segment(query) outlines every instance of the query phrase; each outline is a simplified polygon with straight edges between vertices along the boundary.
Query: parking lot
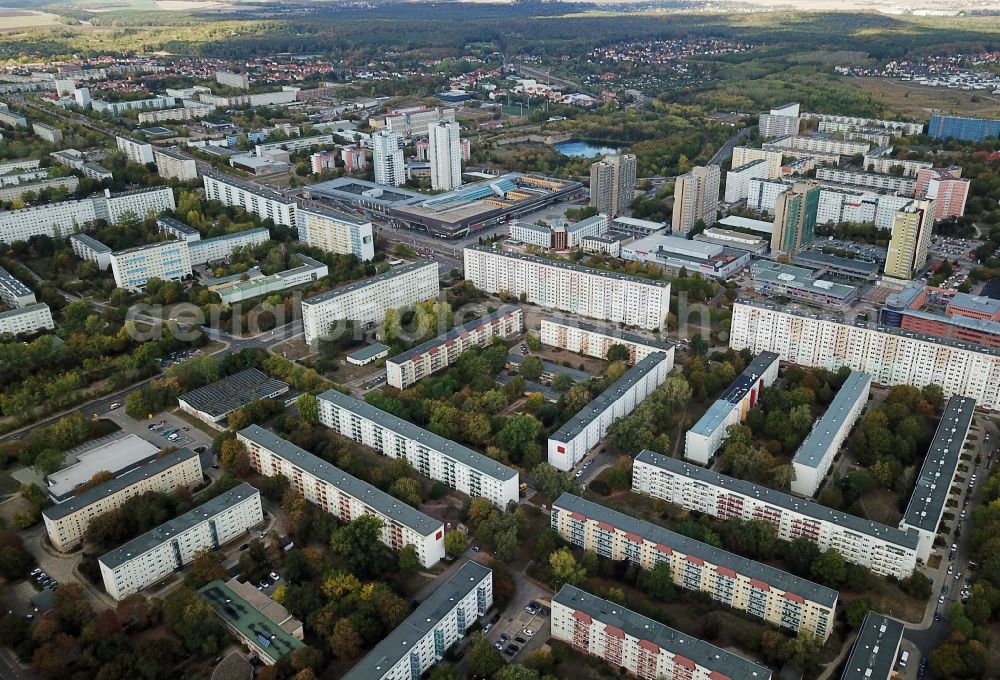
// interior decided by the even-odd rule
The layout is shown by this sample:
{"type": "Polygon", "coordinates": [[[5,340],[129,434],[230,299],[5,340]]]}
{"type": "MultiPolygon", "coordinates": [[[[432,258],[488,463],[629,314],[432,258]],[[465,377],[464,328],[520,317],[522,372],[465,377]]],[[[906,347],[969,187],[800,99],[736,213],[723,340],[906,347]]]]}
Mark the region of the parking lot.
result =
{"type": "Polygon", "coordinates": [[[541,598],[526,601],[513,617],[503,616],[487,631],[487,636],[508,662],[513,662],[523,655],[527,655],[544,645],[550,636],[550,600],[541,598]]]}

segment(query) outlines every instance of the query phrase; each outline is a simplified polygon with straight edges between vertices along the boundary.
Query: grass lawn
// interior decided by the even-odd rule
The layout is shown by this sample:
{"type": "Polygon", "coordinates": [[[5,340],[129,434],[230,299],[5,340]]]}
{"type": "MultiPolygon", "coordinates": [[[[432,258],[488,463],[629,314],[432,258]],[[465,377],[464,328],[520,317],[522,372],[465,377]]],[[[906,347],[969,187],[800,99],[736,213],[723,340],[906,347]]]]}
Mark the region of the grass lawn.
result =
{"type": "Polygon", "coordinates": [[[846,81],[870,94],[878,101],[884,104],[894,115],[919,120],[926,120],[931,112],[969,116],[985,115],[993,118],[1000,103],[1000,99],[983,92],[956,90],[940,87],[932,87],[886,78],[851,78],[846,81]]]}
{"type": "Polygon", "coordinates": [[[0,31],[7,31],[27,28],[32,27],[39,27],[56,25],[60,23],[60,19],[57,15],[49,13],[18,9],[0,9],[0,31]]]}
{"type": "Polygon", "coordinates": [[[7,472],[4,472],[0,474],[0,496],[8,495],[19,491],[21,484],[16,480],[7,472]]]}

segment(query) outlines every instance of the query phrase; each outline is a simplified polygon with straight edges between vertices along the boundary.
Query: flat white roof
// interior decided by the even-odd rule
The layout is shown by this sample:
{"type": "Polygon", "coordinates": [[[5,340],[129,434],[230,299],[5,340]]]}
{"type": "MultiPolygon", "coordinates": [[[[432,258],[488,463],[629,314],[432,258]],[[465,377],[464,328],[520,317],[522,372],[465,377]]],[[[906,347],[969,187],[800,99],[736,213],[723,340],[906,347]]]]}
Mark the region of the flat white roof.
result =
{"type": "Polygon", "coordinates": [[[48,491],[51,496],[60,499],[73,493],[77,486],[91,479],[97,472],[108,471],[117,476],[130,469],[156,457],[161,449],[134,434],[129,434],[122,437],[102,443],[77,455],[78,462],[48,476],[48,491]]]}
{"type": "Polygon", "coordinates": [[[770,222],[737,216],[728,216],[718,221],[719,224],[725,227],[730,227],[746,229],[753,231],[770,235],[773,231],[774,225],[770,222]]]}

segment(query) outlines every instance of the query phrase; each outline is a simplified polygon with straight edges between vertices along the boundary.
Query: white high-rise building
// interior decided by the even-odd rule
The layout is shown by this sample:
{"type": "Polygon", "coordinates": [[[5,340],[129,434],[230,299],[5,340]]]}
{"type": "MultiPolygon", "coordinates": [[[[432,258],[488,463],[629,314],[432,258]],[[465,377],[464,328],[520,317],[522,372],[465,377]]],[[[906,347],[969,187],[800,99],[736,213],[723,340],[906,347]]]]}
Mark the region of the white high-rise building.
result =
{"type": "Polygon", "coordinates": [[[244,483],[161,525],[99,558],[98,562],[106,591],[116,600],[120,600],[168,576],[192,561],[198,552],[217,549],[226,543],[246,533],[249,529],[263,521],[260,491],[248,484],[244,483]]]}
{"type": "Polygon", "coordinates": [[[299,206],[297,212],[297,222],[299,241],[328,252],[344,254],[353,254],[364,262],[374,259],[374,239],[372,223],[349,214],[311,206],[299,206]]]}
{"type": "Polygon", "coordinates": [[[439,291],[438,265],[436,261],[426,259],[393,268],[381,274],[340,287],[302,301],[301,308],[306,342],[311,343],[329,335],[334,324],[339,321],[348,321],[364,323],[379,323],[383,321],[388,309],[400,309],[437,296],[439,291]]]}
{"type": "Polygon", "coordinates": [[[632,154],[609,155],[602,160],[592,164],[590,182],[590,205],[611,217],[617,216],[632,204],[636,182],[637,164],[636,156],[632,154]]]}
{"type": "Polygon", "coordinates": [[[717,219],[721,175],[719,165],[697,166],[688,173],[676,178],[674,192],[674,202],[672,214],[672,229],[674,233],[685,234],[691,232],[698,220],[702,220],[707,228],[713,226],[717,219]]]}
{"type": "Polygon", "coordinates": [[[152,144],[147,143],[123,136],[116,136],[117,149],[123,154],[128,161],[144,165],[155,162],[152,144]]]}
{"type": "Polygon", "coordinates": [[[403,137],[400,133],[384,128],[373,133],[371,137],[372,156],[375,184],[390,186],[400,186],[406,182],[406,172],[403,151],[403,137]]]}
{"type": "Polygon", "coordinates": [[[135,291],[142,290],[150,278],[178,281],[192,274],[192,266],[188,243],[184,241],[166,241],[136,247],[111,253],[111,267],[114,275],[116,286],[135,291]]]}
{"type": "Polygon", "coordinates": [[[461,185],[463,151],[460,136],[460,127],[458,122],[443,120],[428,127],[429,141],[428,156],[431,168],[431,189],[447,191],[457,188],[461,185]]]}
{"type": "Polygon", "coordinates": [[[514,296],[525,295],[527,302],[592,318],[650,329],[659,328],[669,313],[670,283],[665,281],[657,281],[580,266],[566,262],[494,250],[479,246],[464,248],[464,270],[466,279],[482,290],[492,294],[505,293],[514,296]]]}
{"type": "Polygon", "coordinates": [[[230,175],[214,172],[206,172],[203,176],[206,199],[220,201],[224,205],[241,207],[263,219],[272,219],[275,224],[296,226],[296,203],[294,199],[288,198],[277,192],[262,186],[248,182],[230,175]]]}

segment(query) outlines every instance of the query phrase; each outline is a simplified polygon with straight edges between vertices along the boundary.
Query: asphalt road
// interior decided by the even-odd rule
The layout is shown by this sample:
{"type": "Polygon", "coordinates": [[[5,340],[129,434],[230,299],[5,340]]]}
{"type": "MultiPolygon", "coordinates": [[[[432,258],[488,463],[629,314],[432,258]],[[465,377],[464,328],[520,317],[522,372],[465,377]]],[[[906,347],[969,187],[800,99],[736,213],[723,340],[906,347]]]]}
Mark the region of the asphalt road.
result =
{"type": "Polygon", "coordinates": [[[731,157],[733,149],[739,142],[749,136],[751,128],[747,127],[735,132],[716,153],[708,163],[710,165],[720,165],[731,157]]]}

